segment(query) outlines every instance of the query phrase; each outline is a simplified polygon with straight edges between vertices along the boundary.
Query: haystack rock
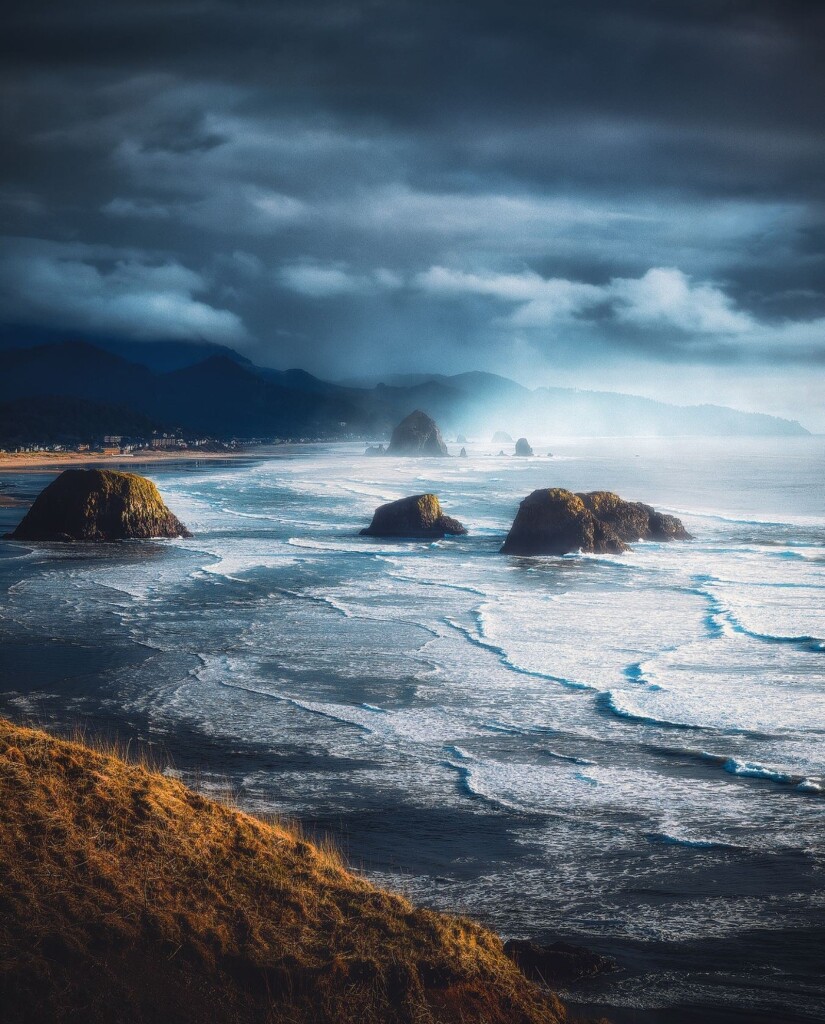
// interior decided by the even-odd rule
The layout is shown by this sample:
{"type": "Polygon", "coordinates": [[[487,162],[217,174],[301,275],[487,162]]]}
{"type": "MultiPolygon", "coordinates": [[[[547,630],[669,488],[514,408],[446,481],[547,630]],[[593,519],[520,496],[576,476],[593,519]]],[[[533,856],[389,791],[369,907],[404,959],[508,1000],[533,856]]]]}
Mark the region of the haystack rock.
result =
{"type": "Polygon", "coordinates": [[[458,434],[456,438],[456,443],[464,445],[468,443],[466,436],[462,434],[458,434]]]}
{"type": "Polygon", "coordinates": [[[448,451],[438,427],[432,418],[420,410],[416,410],[409,415],[394,429],[387,452],[388,455],[418,456],[448,456],[448,451]]]}
{"type": "Polygon", "coordinates": [[[576,494],[560,488],[535,490],[521,502],[519,509],[501,551],[506,554],[523,555],[560,555],[577,551],[600,553],[620,553],[628,550],[627,546],[611,529],[600,522],[586,507],[576,494]]]}
{"type": "Polygon", "coordinates": [[[65,471],[43,490],[14,532],[9,535],[11,539],[27,541],[113,541],[122,539],[191,536],[185,527],[166,507],[155,484],[149,480],[136,474],[94,469],[70,469],[65,471]]]}
{"type": "Polygon", "coordinates": [[[577,494],[586,508],[603,523],[614,531],[620,539],[626,542],[641,540],[665,541],[693,539],[678,518],[658,512],[650,506],[639,502],[627,502],[613,492],[601,491],[577,494]]]}
{"type": "Polygon", "coordinates": [[[420,494],[397,500],[383,505],[376,509],[370,526],[361,530],[361,535],[383,537],[438,538],[447,535],[461,535],[467,532],[464,526],[456,520],[444,515],[438,497],[433,494],[420,494]]]}
{"type": "Polygon", "coordinates": [[[515,455],[524,457],[533,456],[534,454],[533,450],[526,438],[522,437],[516,441],[515,448],[515,455]]]}
{"type": "Polygon", "coordinates": [[[513,443],[513,439],[507,432],[499,430],[495,432],[491,440],[491,443],[504,443],[511,444],[513,443]]]}

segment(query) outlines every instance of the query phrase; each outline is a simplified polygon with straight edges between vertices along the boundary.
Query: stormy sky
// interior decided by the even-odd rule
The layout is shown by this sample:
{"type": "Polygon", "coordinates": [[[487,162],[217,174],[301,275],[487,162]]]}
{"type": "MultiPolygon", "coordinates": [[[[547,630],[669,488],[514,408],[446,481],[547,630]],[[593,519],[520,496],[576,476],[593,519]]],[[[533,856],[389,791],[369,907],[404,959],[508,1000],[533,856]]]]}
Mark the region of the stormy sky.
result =
{"type": "Polygon", "coordinates": [[[576,3],[452,0],[231,3],[218,0],[82,0],[47,3],[34,0],[5,15],[1,38],[3,155],[0,319],[8,325],[151,341],[190,338],[229,344],[257,361],[278,367],[301,366],[329,378],[417,371],[493,370],[527,383],[621,390],[686,403],[706,400],[793,416],[825,432],[825,5],[814,0],[580,0],[576,3]]]}

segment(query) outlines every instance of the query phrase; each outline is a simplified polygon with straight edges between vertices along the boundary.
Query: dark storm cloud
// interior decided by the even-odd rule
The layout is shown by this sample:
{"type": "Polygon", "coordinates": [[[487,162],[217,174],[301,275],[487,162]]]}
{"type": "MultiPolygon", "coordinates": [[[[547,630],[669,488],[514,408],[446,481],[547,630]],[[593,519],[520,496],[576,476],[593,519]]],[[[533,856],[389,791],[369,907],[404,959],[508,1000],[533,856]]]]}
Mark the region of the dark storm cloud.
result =
{"type": "Polygon", "coordinates": [[[0,280],[2,314],[13,322],[151,337],[196,336],[229,342],[273,364],[299,363],[323,373],[482,366],[507,372],[566,372],[586,387],[596,364],[610,369],[618,387],[653,386],[665,359],[693,367],[762,366],[787,380],[820,364],[825,328],[825,7],[812,3],[708,0],[509,4],[383,0],[331,3],[97,2],[20,4],[1,36],[5,173],[0,198],[4,227],[0,280]]]}

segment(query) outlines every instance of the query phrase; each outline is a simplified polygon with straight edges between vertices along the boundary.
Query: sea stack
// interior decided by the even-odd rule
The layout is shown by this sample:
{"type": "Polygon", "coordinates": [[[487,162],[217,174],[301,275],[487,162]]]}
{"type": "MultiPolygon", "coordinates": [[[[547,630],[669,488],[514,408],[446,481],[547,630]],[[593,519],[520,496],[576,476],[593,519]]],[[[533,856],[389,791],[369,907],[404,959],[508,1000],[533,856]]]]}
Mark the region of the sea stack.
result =
{"type": "Polygon", "coordinates": [[[502,443],[513,444],[513,438],[506,432],[502,430],[497,430],[492,437],[491,443],[502,443]]]}
{"type": "Polygon", "coordinates": [[[534,453],[532,448],[526,438],[522,437],[516,441],[515,448],[515,456],[526,457],[533,456],[534,453]]]}
{"type": "Polygon", "coordinates": [[[389,455],[416,456],[448,456],[448,450],[437,425],[432,418],[420,410],[416,410],[399,423],[393,431],[387,453],[389,455]]]}
{"type": "Polygon", "coordinates": [[[577,551],[597,553],[621,553],[628,550],[627,546],[609,527],[605,527],[586,507],[577,495],[564,488],[538,489],[523,500],[501,551],[506,554],[523,555],[560,555],[577,551]]]}
{"type": "Polygon", "coordinates": [[[382,505],[376,509],[370,526],[361,530],[360,534],[366,536],[409,538],[440,538],[446,535],[461,535],[467,532],[464,526],[458,521],[443,514],[439,499],[435,494],[427,493],[408,497],[382,505]]]}
{"type": "Polygon", "coordinates": [[[629,550],[627,541],[691,539],[679,519],[656,512],[651,506],[625,501],[611,492],[595,492],[575,494],[563,488],[537,489],[522,501],[510,531],[501,549],[502,553],[518,555],[560,555],[576,551],[617,554],[629,550]]]}
{"type": "Polygon", "coordinates": [[[95,469],[70,469],[65,471],[43,490],[10,538],[25,541],[85,541],[100,542],[131,539],[192,536],[166,506],[153,482],[137,474],[95,469]]]}

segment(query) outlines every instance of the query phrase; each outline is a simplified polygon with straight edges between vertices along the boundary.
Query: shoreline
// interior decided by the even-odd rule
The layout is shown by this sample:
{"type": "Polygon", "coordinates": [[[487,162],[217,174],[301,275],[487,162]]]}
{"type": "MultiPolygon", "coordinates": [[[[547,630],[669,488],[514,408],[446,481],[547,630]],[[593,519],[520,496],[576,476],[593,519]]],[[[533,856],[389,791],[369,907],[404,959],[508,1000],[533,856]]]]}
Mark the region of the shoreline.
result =
{"type": "Polygon", "coordinates": [[[30,453],[14,454],[8,453],[0,455],[0,472],[31,471],[41,470],[45,472],[64,467],[74,466],[78,468],[110,466],[136,466],[149,463],[172,464],[177,462],[224,461],[265,457],[269,453],[259,452],[252,449],[222,452],[198,452],[191,450],[167,451],[151,451],[127,455],[108,455],[93,453],[30,453]]]}

